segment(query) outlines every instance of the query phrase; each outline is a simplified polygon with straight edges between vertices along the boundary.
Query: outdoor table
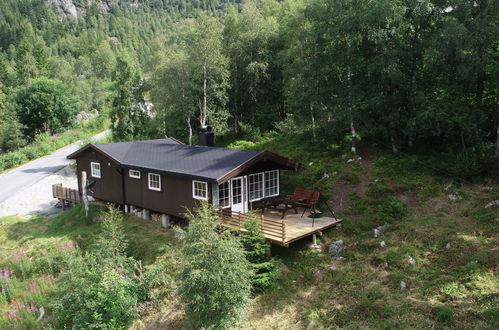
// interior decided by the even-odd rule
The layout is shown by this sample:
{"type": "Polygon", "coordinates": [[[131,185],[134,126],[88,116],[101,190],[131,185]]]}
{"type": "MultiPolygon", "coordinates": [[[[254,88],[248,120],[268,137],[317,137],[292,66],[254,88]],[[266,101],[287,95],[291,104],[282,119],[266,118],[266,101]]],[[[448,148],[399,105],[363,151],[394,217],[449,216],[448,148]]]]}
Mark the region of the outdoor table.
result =
{"type": "Polygon", "coordinates": [[[282,212],[281,220],[285,216],[286,212],[290,209],[294,209],[295,213],[299,214],[296,208],[297,207],[299,203],[296,202],[286,198],[278,197],[269,197],[261,200],[260,208],[261,208],[263,214],[266,208],[271,208],[279,211],[282,212]]]}

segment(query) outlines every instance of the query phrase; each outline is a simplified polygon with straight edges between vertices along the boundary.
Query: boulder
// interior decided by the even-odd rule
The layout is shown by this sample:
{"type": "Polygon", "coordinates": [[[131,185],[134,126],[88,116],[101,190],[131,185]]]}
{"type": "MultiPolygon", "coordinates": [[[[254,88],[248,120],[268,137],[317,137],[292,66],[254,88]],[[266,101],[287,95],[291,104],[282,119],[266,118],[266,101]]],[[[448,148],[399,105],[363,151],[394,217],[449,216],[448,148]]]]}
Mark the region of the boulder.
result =
{"type": "Polygon", "coordinates": [[[414,265],[416,263],[415,259],[410,256],[408,258],[408,263],[412,265],[414,265]]]}
{"type": "Polygon", "coordinates": [[[455,192],[448,195],[449,200],[453,201],[457,201],[462,199],[462,197],[460,193],[459,192],[455,192]]]}
{"type": "Polygon", "coordinates": [[[385,231],[388,229],[389,225],[390,224],[386,223],[384,225],[377,227],[373,229],[374,237],[377,238],[385,231]]]}
{"type": "Polygon", "coordinates": [[[385,241],[381,241],[380,244],[381,247],[385,247],[386,245],[385,241]]]}
{"type": "Polygon", "coordinates": [[[400,288],[401,290],[405,290],[407,286],[406,282],[402,281],[400,283],[400,288]]]}
{"type": "Polygon", "coordinates": [[[451,248],[451,244],[452,243],[448,242],[445,247],[447,248],[445,249],[450,249],[451,248]]]}
{"type": "Polygon", "coordinates": [[[342,240],[338,240],[331,243],[328,248],[328,253],[332,255],[338,255],[344,252],[345,248],[342,240]]]}
{"type": "Polygon", "coordinates": [[[486,204],[485,207],[485,208],[489,208],[496,205],[499,205],[499,200],[495,200],[493,201],[492,201],[486,204]]]}

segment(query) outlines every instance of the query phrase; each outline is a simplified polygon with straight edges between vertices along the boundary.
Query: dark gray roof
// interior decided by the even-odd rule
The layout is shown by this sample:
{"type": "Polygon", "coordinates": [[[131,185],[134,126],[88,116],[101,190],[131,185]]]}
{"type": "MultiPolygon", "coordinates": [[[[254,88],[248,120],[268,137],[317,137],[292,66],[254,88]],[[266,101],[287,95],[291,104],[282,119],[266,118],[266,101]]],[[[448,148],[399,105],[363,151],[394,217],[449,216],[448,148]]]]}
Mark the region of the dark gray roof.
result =
{"type": "MultiPolygon", "coordinates": [[[[93,146],[120,163],[121,167],[134,169],[155,171],[168,174],[192,177],[212,181],[216,181],[246,162],[265,152],[256,150],[241,150],[201,146],[195,146],[179,144],[178,142],[163,139],[157,140],[111,143],[95,144],[93,146]]],[[[81,150],[67,157],[73,158],[81,150]]]]}

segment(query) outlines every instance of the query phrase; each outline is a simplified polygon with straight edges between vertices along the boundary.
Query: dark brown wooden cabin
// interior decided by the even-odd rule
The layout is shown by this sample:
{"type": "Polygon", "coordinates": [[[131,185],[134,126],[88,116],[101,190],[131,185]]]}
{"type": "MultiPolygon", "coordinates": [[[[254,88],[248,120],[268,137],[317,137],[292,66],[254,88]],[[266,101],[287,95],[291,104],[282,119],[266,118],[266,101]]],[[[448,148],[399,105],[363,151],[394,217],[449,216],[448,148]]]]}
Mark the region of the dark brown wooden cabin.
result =
{"type": "Polygon", "coordinates": [[[205,200],[217,207],[231,210],[236,212],[245,213],[250,209],[250,204],[263,198],[280,195],[279,170],[298,170],[302,165],[269,151],[241,150],[203,146],[195,146],[185,145],[173,138],[168,139],[98,144],[89,144],[67,157],[76,160],[78,180],[81,195],[81,180],[83,170],[87,175],[87,184],[96,181],[89,193],[95,199],[122,205],[126,211],[131,208],[143,208],[154,212],[182,218],[187,208],[192,208],[201,200],[205,200]]]}

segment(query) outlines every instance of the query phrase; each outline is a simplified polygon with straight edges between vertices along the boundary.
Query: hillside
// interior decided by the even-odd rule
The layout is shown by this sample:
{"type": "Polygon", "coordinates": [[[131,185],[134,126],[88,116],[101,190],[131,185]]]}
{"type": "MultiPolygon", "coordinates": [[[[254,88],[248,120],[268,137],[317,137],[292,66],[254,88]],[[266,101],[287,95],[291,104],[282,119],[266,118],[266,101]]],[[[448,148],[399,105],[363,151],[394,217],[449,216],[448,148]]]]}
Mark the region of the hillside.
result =
{"type": "MultiPolygon", "coordinates": [[[[289,248],[274,249],[272,253],[280,259],[281,277],[276,288],[255,297],[246,317],[238,323],[239,328],[267,328],[280,329],[385,327],[420,328],[488,328],[498,322],[498,218],[499,205],[485,206],[499,197],[497,181],[461,182],[437,175],[410,156],[391,156],[373,147],[362,146],[359,155],[362,159],[351,162],[346,158],[317,152],[313,145],[290,148],[283,147],[283,141],[297,143],[291,137],[266,139],[255,147],[277,150],[290,157],[302,157],[308,165],[304,171],[283,176],[286,189],[312,182],[329,172],[331,179],[321,184],[321,190],[331,198],[332,205],[344,220],[341,228],[330,230],[320,239],[323,252],[308,250],[308,240],[295,243],[289,248]],[[338,261],[326,251],[330,242],[343,239],[345,250],[338,261]],[[389,223],[388,227],[377,239],[373,235],[373,228],[389,223]],[[454,201],[448,197],[452,194],[460,197],[454,201]],[[405,290],[401,289],[401,281],[406,283],[405,290]],[[409,264],[409,257],[415,261],[409,264]]],[[[46,276],[58,276],[57,261],[58,247],[75,241],[82,250],[89,249],[99,229],[99,224],[87,225],[83,219],[81,206],[52,219],[45,219],[41,216],[30,219],[4,218],[0,223],[1,243],[6,249],[0,262],[0,269],[16,269],[10,298],[47,306],[53,289],[52,284],[42,288],[42,296],[33,295],[26,290],[29,283],[37,283],[46,276]],[[22,253],[24,271],[13,261],[12,254],[22,253]],[[48,260],[54,260],[51,270],[41,266],[48,260]],[[41,254],[46,249],[49,255],[41,254]]],[[[156,223],[128,217],[125,226],[129,243],[128,254],[151,266],[167,263],[167,269],[174,270],[179,262],[175,234],[156,223]]],[[[162,328],[188,328],[175,288],[165,284],[157,289],[153,299],[141,313],[131,327],[135,329],[162,328]]],[[[14,305],[3,300],[1,327],[24,320],[5,318],[14,305]]],[[[96,217],[100,210],[92,207],[92,217],[96,217]]]]}

